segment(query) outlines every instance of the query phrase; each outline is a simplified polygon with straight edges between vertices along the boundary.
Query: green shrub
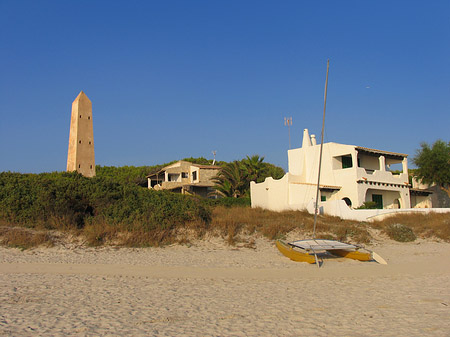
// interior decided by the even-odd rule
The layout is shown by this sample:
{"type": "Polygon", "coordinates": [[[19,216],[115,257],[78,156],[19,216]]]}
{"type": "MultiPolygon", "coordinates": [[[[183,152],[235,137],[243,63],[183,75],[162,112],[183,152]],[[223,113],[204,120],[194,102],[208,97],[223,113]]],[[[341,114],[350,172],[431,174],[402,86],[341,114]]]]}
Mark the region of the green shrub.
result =
{"type": "Polygon", "coordinates": [[[378,208],[378,204],[375,202],[371,201],[368,201],[364,202],[361,206],[356,208],[357,209],[376,209],[378,208]]]}
{"type": "Polygon", "coordinates": [[[5,172],[0,174],[0,220],[7,223],[20,225],[28,227],[42,227],[50,229],[83,229],[87,223],[94,225],[99,222],[105,223],[129,230],[170,230],[189,222],[195,222],[208,223],[211,218],[211,213],[207,205],[195,198],[168,192],[149,190],[130,183],[115,182],[110,177],[102,177],[86,178],[76,173],[60,173],[24,174],[5,172]]]}
{"type": "Polygon", "coordinates": [[[251,201],[250,197],[235,198],[229,197],[222,197],[224,198],[215,199],[211,199],[205,200],[205,204],[206,203],[213,206],[223,206],[228,208],[236,206],[239,207],[247,207],[251,206],[251,201]]]}
{"type": "Polygon", "coordinates": [[[416,240],[416,236],[411,228],[405,225],[396,223],[398,224],[392,224],[387,227],[386,231],[389,237],[394,240],[396,241],[403,242],[410,242],[416,240]]]}

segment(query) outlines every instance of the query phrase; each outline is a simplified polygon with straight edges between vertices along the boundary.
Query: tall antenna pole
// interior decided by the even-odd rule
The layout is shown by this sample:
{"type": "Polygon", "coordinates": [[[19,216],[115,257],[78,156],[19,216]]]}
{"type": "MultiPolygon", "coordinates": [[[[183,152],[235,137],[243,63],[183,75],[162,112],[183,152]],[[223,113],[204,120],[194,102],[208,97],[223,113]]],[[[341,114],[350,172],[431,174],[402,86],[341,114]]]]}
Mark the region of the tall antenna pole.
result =
{"type": "Polygon", "coordinates": [[[292,117],[284,117],[284,125],[287,126],[288,126],[289,143],[289,149],[291,149],[291,140],[290,131],[290,127],[292,124],[292,117]]]}
{"type": "Polygon", "coordinates": [[[319,159],[318,177],[317,186],[316,196],[315,209],[314,218],[313,235],[313,239],[315,239],[316,231],[316,227],[318,211],[319,188],[320,184],[320,176],[321,170],[322,156],[324,137],[325,115],[326,110],[327,92],[328,79],[329,67],[329,58],[327,61],[327,67],[326,80],[325,87],[324,100],[323,119],[322,124],[321,141],[319,159]]]}
{"type": "Polygon", "coordinates": [[[212,153],[214,157],[212,165],[215,165],[216,159],[215,160],[216,156],[216,150],[213,150],[212,153]]]}

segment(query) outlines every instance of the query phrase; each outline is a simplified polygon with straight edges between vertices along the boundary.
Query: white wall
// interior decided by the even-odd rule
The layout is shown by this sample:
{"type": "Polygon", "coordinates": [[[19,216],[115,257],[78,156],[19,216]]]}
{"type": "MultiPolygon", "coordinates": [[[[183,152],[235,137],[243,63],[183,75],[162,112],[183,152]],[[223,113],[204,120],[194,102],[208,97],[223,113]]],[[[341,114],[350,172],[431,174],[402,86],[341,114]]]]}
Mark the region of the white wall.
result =
{"type": "Polygon", "coordinates": [[[382,220],[383,218],[401,213],[428,213],[432,212],[441,213],[450,213],[450,208],[445,208],[435,209],[425,208],[417,209],[419,208],[399,209],[370,209],[352,210],[346,205],[344,201],[332,201],[330,202],[320,203],[320,206],[324,213],[328,215],[340,217],[344,219],[360,221],[367,221],[382,220]]]}
{"type": "Polygon", "coordinates": [[[254,207],[259,207],[275,211],[280,211],[289,209],[288,190],[288,173],[284,177],[278,180],[275,180],[271,177],[266,178],[264,182],[257,184],[252,181],[250,184],[251,206],[254,207]]]}

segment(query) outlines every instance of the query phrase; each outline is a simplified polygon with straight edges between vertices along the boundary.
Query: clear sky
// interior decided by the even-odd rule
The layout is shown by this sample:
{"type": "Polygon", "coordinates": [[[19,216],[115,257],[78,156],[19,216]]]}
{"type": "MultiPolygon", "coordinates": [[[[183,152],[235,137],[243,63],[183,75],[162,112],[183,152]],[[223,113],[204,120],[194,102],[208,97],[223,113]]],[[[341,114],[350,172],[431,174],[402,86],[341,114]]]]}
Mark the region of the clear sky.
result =
{"type": "Polygon", "coordinates": [[[450,140],[450,1],[384,1],[380,0],[336,1],[247,1],[243,0],[217,1],[174,0],[168,1],[41,1],[0,0],[0,171],[39,172],[66,170],[71,104],[82,89],[92,101],[96,163],[100,165],[156,165],[190,156],[212,158],[212,151],[217,150],[217,160],[231,161],[255,154],[263,155],[267,161],[287,168],[288,131],[283,117],[292,117],[292,148],[301,146],[303,128],[307,128],[319,138],[323,111],[323,99],[327,58],[330,63],[325,140],[408,154],[412,157],[423,141],[431,143],[438,139],[450,140]]]}

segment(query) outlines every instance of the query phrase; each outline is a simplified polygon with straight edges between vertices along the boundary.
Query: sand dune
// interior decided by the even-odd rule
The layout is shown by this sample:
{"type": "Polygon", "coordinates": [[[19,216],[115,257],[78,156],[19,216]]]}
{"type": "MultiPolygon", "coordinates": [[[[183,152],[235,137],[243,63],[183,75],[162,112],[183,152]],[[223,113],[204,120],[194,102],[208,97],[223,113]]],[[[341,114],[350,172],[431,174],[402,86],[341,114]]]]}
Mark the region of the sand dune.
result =
{"type": "Polygon", "coordinates": [[[87,248],[68,248],[60,247],[22,251],[15,249],[0,248],[0,335],[23,336],[49,335],[62,336],[134,335],[139,336],[327,336],[450,336],[450,244],[430,242],[403,244],[387,242],[371,247],[389,262],[387,266],[338,258],[325,260],[323,268],[319,269],[314,265],[293,262],[280,255],[272,243],[260,238],[255,249],[225,247],[219,241],[203,242],[191,247],[181,246],[143,249],[87,248]]]}

